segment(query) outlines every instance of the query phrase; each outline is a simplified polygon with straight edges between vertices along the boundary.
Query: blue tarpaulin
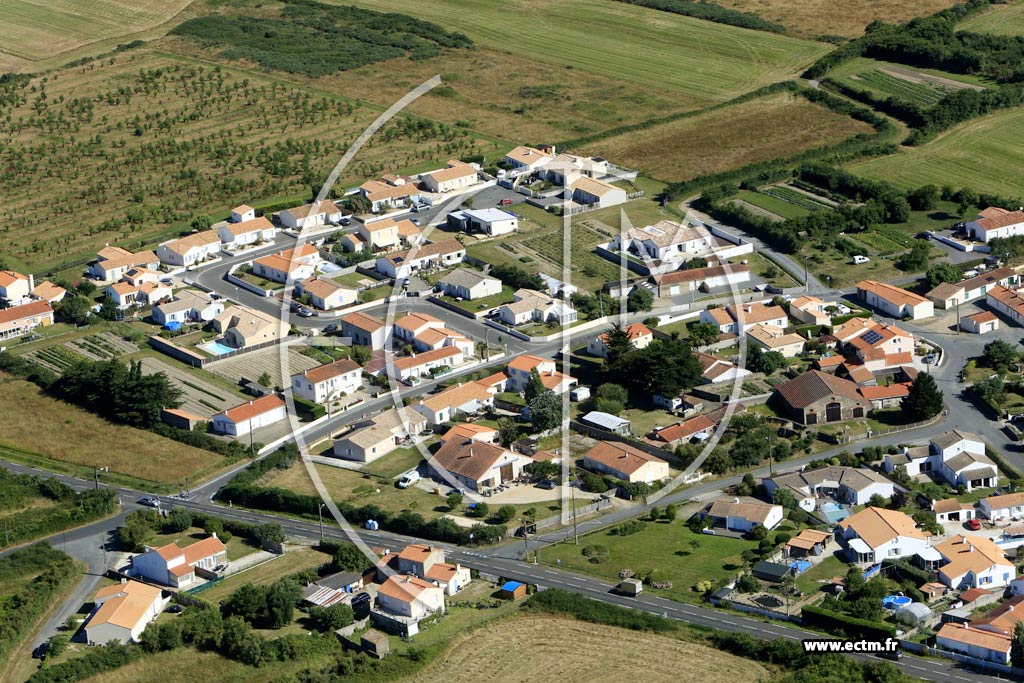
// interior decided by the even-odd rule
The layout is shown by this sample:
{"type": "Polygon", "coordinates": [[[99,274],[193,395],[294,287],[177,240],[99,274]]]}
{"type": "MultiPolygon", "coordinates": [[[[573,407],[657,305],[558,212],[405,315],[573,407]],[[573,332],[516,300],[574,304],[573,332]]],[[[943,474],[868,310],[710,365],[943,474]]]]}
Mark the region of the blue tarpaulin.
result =
{"type": "Polygon", "coordinates": [[[524,585],[520,583],[513,581],[509,581],[502,585],[501,589],[504,591],[513,592],[521,586],[524,585]]]}
{"type": "Polygon", "coordinates": [[[177,331],[181,329],[182,325],[179,321],[170,321],[164,324],[164,328],[170,331],[177,331]]]}

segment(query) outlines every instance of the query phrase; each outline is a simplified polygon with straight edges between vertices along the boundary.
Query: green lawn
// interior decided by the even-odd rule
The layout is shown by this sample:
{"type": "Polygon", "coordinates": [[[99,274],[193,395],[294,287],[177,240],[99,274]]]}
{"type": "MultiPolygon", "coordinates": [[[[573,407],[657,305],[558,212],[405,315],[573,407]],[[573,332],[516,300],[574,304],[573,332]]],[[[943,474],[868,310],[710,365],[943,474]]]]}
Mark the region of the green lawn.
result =
{"type": "Polygon", "coordinates": [[[243,267],[235,271],[234,275],[240,279],[248,283],[267,290],[274,290],[283,289],[285,285],[262,277],[257,275],[243,267]]]}
{"type": "Polygon", "coordinates": [[[692,602],[699,601],[700,595],[691,589],[699,580],[734,579],[743,564],[740,555],[747,548],[756,548],[756,543],[745,540],[693,533],[683,523],[647,522],[643,531],[626,536],[616,536],[605,530],[581,537],[579,545],[561,544],[544,549],[541,553],[541,562],[597,576],[610,581],[618,581],[621,569],[632,569],[635,573],[657,567],[660,577],[673,583],[672,589],[661,591],[651,591],[673,599],[692,602]],[[583,549],[595,545],[603,546],[608,552],[608,561],[598,564],[591,563],[582,553],[583,549]],[[698,543],[696,549],[690,545],[691,540],[698,543]]]}
{"type": "Polygon", "coordinates": [[[994,5],[991,10],[977,15],[956,26],[958,30],[980,33],[987,33],[1005,36],[1017,36],[1024,35],[1024,1],[1008,5],[994,5]]]}
{"type": "MultiPolygon", "coordinates": [[[[430,4],[407,0],[356,0],[356,5],[382,11],[407,13],[463,33],[483,46],[527,56],[531,59],[599,74],[658,89],[680,92],[708,102],[720,102],[770,83],[791,78],[831,48],[827,45],[766,32],[747,30],[607,0],[570,0],[558,3],[516,0],[500,3],[483,0],[439,0],[430,4]]],[[[349,0],[331,0],[340,4],[354,4],[349,0]]]]}
{"type": "Polygon", "coordinates": [[[311,548],[297,548],[289,551],[282,555],[230,576],[217,582],[207,589],[195,591],[196,596],[213,603],[218,603],[239,587],[247,583],[262,585],[270,584],[285,576],[310,568],[316,568],[328,562],[331,558],[327,555],[311,548]]]}
{"type": "Polygon", "coordinates": [[[829,579],[835,576],[845,576],[848,569],[847,565],[834,555],[831,555],[797,577],[797,588],[804,593],[810,593],[819,591],[823,585],[820,581],[829,579]]]}
{"type": "Polygon", "coordinates": [[[755,192],[747,190],[742,190],[735,195],[740,199],[748,203],[766,210],[783,218],[799,218],[810,214],[811,212],[804,208],[770,195],[759,192],[755,192]]]}
{"type": "Polygon", "coordinates": [[[417,447],[397,448],[389,454],[372,463],[365,466],[363,471],[383,477],[394,478],[416,467],[424,457],[417,447]]]}
{"type": "Polygon", "coordinates": [[[887,181],[902,189],[912,188],[931,183],[939,186],[968,187],[977,191],[995,193],[1006,196],[1024,196],[1024,150],[1019,143],[1024,137],[1024,109],[1018,108],[998,112],[966,122],[933,141],[917,147],[905,148],[894,154],[849,165],[848,170],[866,177],[887,181]]]}
{"type": "MultiPolygon", "coordinates": [[[[209,536],[200,528],[194,527],[181,533],[157,534],[149,544],[154,547],[159,547],[174,542],[180,547],[184,547],[209,536]]],[[[233,535],[226,543],[229,562],[256,552],[258,548],[251,545],[242,537],[233,535]]]]}
{"type": "Polygon", "coordinates": [[[490,296],[477,299],[457,301],[455,298],[448,296],[441,296],[439,298],[454,306],[458,307],[471,313],[475,313],[493,308],[513,301],[513,294],[515,289],[507,285],[503,285],[500,293],[490,296]]]}

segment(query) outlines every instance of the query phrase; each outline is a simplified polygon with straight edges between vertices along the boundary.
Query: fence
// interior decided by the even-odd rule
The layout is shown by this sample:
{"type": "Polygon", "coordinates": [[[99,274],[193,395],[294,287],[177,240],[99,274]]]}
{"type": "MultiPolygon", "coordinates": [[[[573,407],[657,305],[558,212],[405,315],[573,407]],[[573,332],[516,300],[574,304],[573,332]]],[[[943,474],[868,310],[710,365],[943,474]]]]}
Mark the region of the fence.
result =
{"type": "MultiPolygon", "coordinates": [[[[561,525],[565,515],[573,516],[572,510],[567,510],[566,512],[535,521],[529,525],[531,533],[535,533],[539,530],[561,525]]],[[[598,512],[611,506],[613,501],[609,498],[599,498],[591,504],[575,508],[575,516],[578,517],[593,513],[598,512]]],[[[527,533],[526,526],[521,525],[517,527],[507,530],[506,534],[508,538],[518,537],[522,537],[527,533]]]]}
{"type": "Polygon", "coordinates": [[[856,441],[876,438],[892,434],[909,431],[932,425],[944,419],[947,411],[943,411],[931,419],[917,422],[905,425],[900,425],[877,431],[870,431],[860,434],[843,436],[833,435],[829,440],[838,445],[847,444],[856,441]]]}
{"type": "Polygon", "coordinates": [[[593,438],[609,441],[614,441],[627,444],[652,455],[665,459],[670,459],[673,457],[671,452],[631,437],[604,430],[595,426],[576,421],[569,421],[570,428],[593,438]]]}

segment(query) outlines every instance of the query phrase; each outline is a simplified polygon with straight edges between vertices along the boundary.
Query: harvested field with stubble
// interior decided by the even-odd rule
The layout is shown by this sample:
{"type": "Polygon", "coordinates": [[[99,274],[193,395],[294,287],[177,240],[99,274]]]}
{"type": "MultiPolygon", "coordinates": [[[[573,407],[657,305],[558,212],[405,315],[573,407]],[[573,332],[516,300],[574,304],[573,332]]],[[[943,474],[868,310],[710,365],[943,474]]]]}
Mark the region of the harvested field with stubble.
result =
{"type": "MultiPolygon", "coordinates": [[[[47,396],[34,384],[0,374],[0,402],[4,404],[3,418],[0,422],[0,445],[42,456],[46,460],[69,464],[92,471],[93,466],[109,466],[112,473],[150,482],[174,484],[189,476],[193,482],[221,467],[225,462],[221,456],[182,444],[146,431],[111,423],[90,412],[47,396]]],[[[58,463],[52,469],[63,471],[58,463]]]]}
{"type": "Polygon", "coordinates": [[[873,129],[867,124],[833,112],[789,92],[770,95],[738,104],[587,144],[577,152],[603,156],[627,167],[639,169],[645,175],[666,182],[687,180],[702,175],[725,171],[767,159],[791,156],[812,148],[832,144],[861,133],[870,133],[873,129]]]}
{"type": "Polygon", "coordinates": [[[790,34],[807,38],[829,35],[848,37],[857,37],[863,34],[866,26],[875,20],[897,23],[916,17],[931,14],[956,4],[957,0],[917,0],[911,3],[900,0],[848,0],[840,5],[831,0],[719,0],[722,6],[753,13],[763,18],[784,25],[790,34]]]}
{"type": "Polygon", "coordinates": [[[527,683],[551,679],[556,671],[558,680],[568,683],[617,683],[641,679],[648,683],[733,683],[738,680],[750,683],[769,679],[768,671],[758,664],[708,647],[662,636],[561,618],[532,616],[508,618],[456,638],[451,646],[434,662],[415,678],[417,683],[476,683],[484,679],[496,683],[527,683]]]}

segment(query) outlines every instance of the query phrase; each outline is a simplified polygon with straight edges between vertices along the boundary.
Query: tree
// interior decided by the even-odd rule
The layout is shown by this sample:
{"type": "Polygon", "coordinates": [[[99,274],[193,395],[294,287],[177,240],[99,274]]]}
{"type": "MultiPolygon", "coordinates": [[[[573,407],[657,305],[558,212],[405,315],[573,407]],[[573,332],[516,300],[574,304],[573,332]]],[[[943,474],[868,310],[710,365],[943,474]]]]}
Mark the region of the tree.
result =
{"type": "Polygon", "coordinates": [[[301,591],[297,582],[285,579],[273,583],[266,592],[266,608],[259,625],[263,627],[276,629],[284,627],[292,621],[294,608],[301,596],[301,591]]]}
{"type": "Polygon", "coordinates": [[[309,617],[314,629],[321,632],[331,632],[349,625],[353,623],[354,619],[354,613],[351,607],[346,604],[335,604],[327,607],[314,606],[309,609],[309,617]]]}
{"type": "Polygon", "coordinates": [[[747,366],[750,370],[768,375],[776,371],[786,367],[788,363],[785,356],[781,352],[775,351],[767,351],[752,345],[748,345],[748,353],[747,366]]]}
{"type": "Polygon", "coordinates": [[[962,270],[952,263],[942,262],[931,266],[926,272],[927,285],[930,289],[944,283],[958,283],[962,278],[962,270]]]}
{"type": "Polygon", "coordinates": [[[1007,395],[1005,389],[1005,384],[1001,377],[997,375],[990,378],[985,378],[976,382],[972,385],[971,389],[980,399],[988,404],[1001,413],[1007,401],[1007,395]]]}
{"type": "Polygon", "coordinates": [[[171,510],[168,517],[165,528],[172,533],[180,533],[185,531],[191,527],[193,522],[193,516],[191,512],[185,508],[181,507],[176,507],[171,510]]]}
{"type": "Polygon", "coordinates": [[[907,200],[912,210],[919,211],[929,211],[934,209],[937,205],[940,198],[940,190],[936,185],[929,184],[907,192],[907,200]]]}
{"type": "Polygon", "coordinates": [[[610,329],[604,335],[605,357],[609,365],[613,365],[628,354],[634,349],[628,331],[619,324],[615,322],[610,329]]]}
{"type": "Polygon", "coordinates": [[[1011,650],[1010,652],[1011,662],[1014,667],[1024,667],[1024,622],[1018,621],[1015,626],[1011,644],[1011,650]]]}
{"type": "Polygon", "coordinates": [[[982,358],[985,364],[1000,373],[1005,372],[1015,363],[1019,360],[1019,355],[1012,344],[1000,339],[987,343],[984,348],[982,358]]]}
{"type": "Polygon", "coordinates": [[[903,400],[902,407],[903,412],[913,421],[927,420],[939,414],[944,409],[943,395],[933,377],[928,373],[920,373],[909,390],[909,395],[903,400]]]}
{"type": "Polygon", "coordinates": [[[130,552],[141,552],[156,533],[144,516],[129,515],[126,519],[124,524],[118,530],[118,536],[121,546],[126,550],[130,552]]]}
{"type": "Polygon", "coordinates": [[[60,319],[77,326],[86,323],[94,304],[87,296],[68,294],[64,299],[55,305],[55,312],[60,319]]]}
{"type": "Polygon", "coordinates": [[[653,294],[645,287],[637,286],[627,297],[627,310],[630,312],[644,312],[652,310],[654,299],[653,294]]]}
{"type": "Polygon", "coordinates": [[[545,392],[529,403],[530,414],[531,420],[536,430],[542,432],[554,429],[562,424],[562,398],[551,392],[545,392]]]}
{"type": "Polygon", "coordinates": [[[336,571],[341,571],[360,572],[368,568],[371,563],[359,547],[351,543],[343,543],[338,546],[333,555],[332,564],[336,571]]]}
{"type": "Polygon", "coordinates": [[[353,345],[351,348],[351,359],[361,366],[364,366],[372,357],[372,351],[369,347],[358,345],[353,345]]]}
{"type": "Polygon", "coordinates": [[[678,339],[654,340],[645,349],[635,349],[613,367],[608,366],[607,372],[644,395],[678,396],[683,390],[691,388],[700,382],[702,370],[699,361],[685,341],[678,339]]]}
{"type": "Polygon", "coordinates": [[[538,397],[545,393],[547,390],[542,381],[537,366],[531,369],[529,377],[524,388],[524,398],[528,404],[538,397]]]}
{"type": "Polygon", "coordinates": [[[796,507],[797,502],[793,493],[787,489],[781,488],[777,488],[772,493],[772,501],[776,504],[780,505],[788,510],[796,507]]]}
{"type": "Polygon", "coordinates": [[[212,225],[212,220],[209,216],[203,215],[198,215],[191,221],[190,225],[193,230],[202,231],[210,229],[212,225]]]}
{"type": "Polygon", "coordinates": [[[689,337],[693,345],[698,348],[706,346],[716,341],[720,334],[719,328],[715,324],[698,322],[692,325],[688,328],[689,337]]]}
{"type": "Polygon", "coordinates": [[[495,516],[500,523],[505,524],[511,521],[516,516],[516,508],[512,505],[502,505],[497,510],[495,516]]]}
{"type": "Polygon", "coordinates": [[[83,279],[76,284],[74,288],[77,293],[85,297],[90,298],[95,295],[97,288],[96,284],[87,279],[83,279]]]}
{"type": "Polygon", "coordinates": [[[900,269],[911,272],[918,272],[926,269],[928,265],[931,249],[930,245],[924,241],[915,241],[909,252],[902,255],[898,261],[897,264],[900,269]]]}
{"type": "Polygon", "coordinates": [[[519,437],[519,428],[514,421],[508,418],[500,418],[497,424],[497,428],[499,440],[502,445],[507,447],[516,441],[519,437]]]}
{"type": "Polygon", "coordinates": [[[273,382],[272,378],[268,372],[265,371],[258,377],[257,382],[266,387],[272,386],[273,382]]]}
{"type": "Polygon", "coordinates": [[[457,509],[461,505],[463,498],[462,494],[457,492],[453,492],[446,497],[446,505],[449,511],[453,511],[457,509]]]}
{"type": "Polygon", "coordinates": [[[250,583],[246,583],[239,587],[221,602],[221,612],[224,617],[239,617],[249,623],[253,623],[260,619],[266,608],[266,600],[267,594],[265,588],[250,583]]]}

